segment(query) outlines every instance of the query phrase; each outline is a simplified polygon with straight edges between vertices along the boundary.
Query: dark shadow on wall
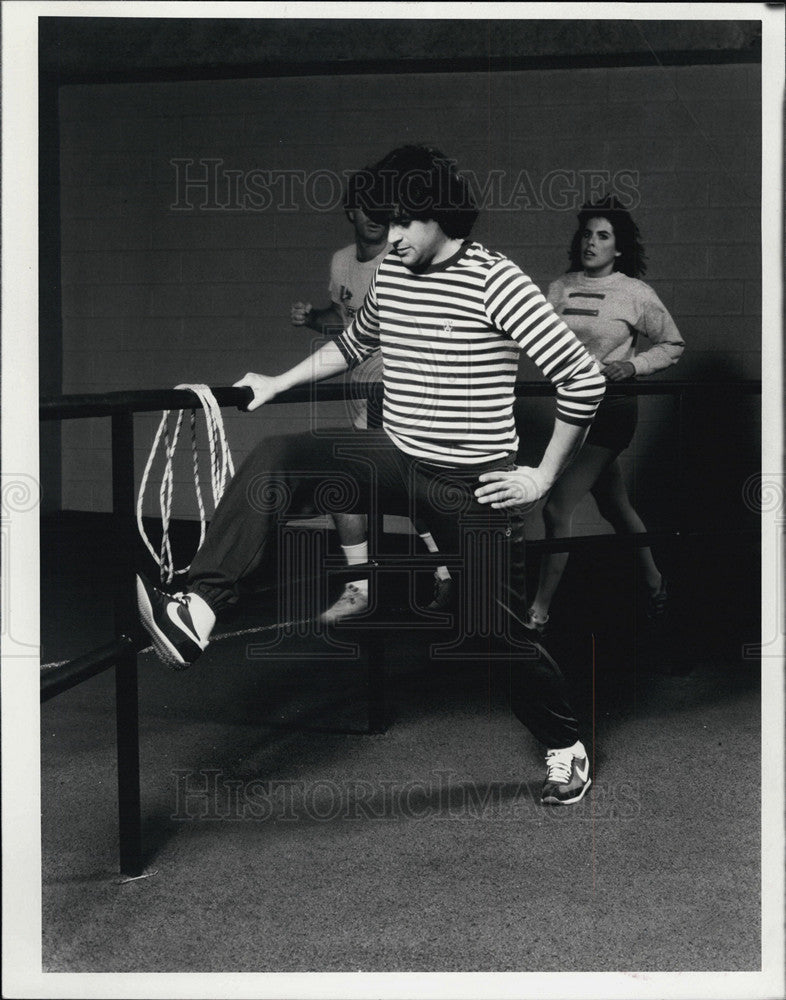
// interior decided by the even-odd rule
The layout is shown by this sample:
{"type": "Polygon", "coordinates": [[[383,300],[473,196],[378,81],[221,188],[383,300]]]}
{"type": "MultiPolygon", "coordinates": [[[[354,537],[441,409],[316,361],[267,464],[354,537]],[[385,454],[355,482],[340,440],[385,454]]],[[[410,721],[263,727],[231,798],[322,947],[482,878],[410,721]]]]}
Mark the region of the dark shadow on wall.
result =
{"type": "Polygon", "coordinates": [[[721,385],[693,395],[686,394],[682,412],[683,484],[683,523],[686,529],[716,531],[758,528],[760,511],[750,499],[752,480],[761,474],[761,396],[756,393],[743,393],[733,385],[738,374],[732,362],[720,357],[709,361],[703,374],[704,380],[721,385]]]}
{"type": "MultiPolygon", "coordinates": [[[[667,578],[671,602],[667,650],[646,634],[645,591],[634,550],[622,545],[574,552],[552,606],[559,643],[578,643],[584,650],[591,635],[604,662],[630,666],[638,656],[642,664],[660,658],[674,671],[689,671],[695,663],[717,654],[739,660],[745,644],[758,641],[761,617],[760,553],[761,395],[741,391],[734,363],[719,357],[701,373],[706,386],[684,391],[683,398],[641,397],[641,411],[659,415],[642,425],[628,453],[626,474],[633,504],[651,532],[679,532],[679,537],[663,539],[652,548],[657,564],[667,578]]],[[[553,398],[518,399],[515,410],[521,444],[518,458],[521,464],[538,464],[553,425],[553,398]]],[[[539,558],[533,553],[528,566],[528,586],[532,593],[537,585],[539,558]]],[[[543,524],[536,509],[529,537],[540,537],[543,524]]],[[[593,534],[611,533],[611,528],[599,516],[593,534]]],[[[574,649],[565,655],[570,662],[574,649]]]]}
{"type": "MultiPolygon", "coordinates": [[[[62,391],[62,319],[61,315],[59,126],[58,111],[59,87],[50,79],[42,79],[39,88],[39,253],[39,395],[59,395],[62,391]]],[[[61,509],[61,423],[57,421],[43,422],[40,427],[40,467],[41,507],[43,514],[61,509]]]]}
{"type": "MultiPolygon", "coordinates": [[[[739,387],[739,374],[732,362],[720,357],[707,363],[698,387],[685,390],[681,396],[640,397],[640,427],[630,448],[620,456],[624,463],[632,463],[631,499],[651,530],[675,527],[684,531],[723,531],[757,527],[759,510],[750,502],[751,479],[761,473],[761,395],[756,392],[743,392],[739,387]]],[[[520,441],[518,457],[519,464],[537,465],[550,438],[554,416],[554,400],[548,397],[518,398],[514,410],[520,441]]],[[[599,520],[598,531],[604,530],[604,522],[599,520]]]]}

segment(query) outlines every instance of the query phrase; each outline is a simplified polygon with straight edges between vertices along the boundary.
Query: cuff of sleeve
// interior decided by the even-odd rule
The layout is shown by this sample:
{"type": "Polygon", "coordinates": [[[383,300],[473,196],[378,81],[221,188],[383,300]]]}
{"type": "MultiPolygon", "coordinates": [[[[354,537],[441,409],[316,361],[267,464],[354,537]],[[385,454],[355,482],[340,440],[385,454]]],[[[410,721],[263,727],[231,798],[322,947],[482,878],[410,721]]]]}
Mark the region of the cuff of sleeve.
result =
{"type": "Polygon", "coordinates": [[[359,362],[359,358],[357,354],[353,353],[346,341],[346,336],[343,334],[336,338],[334,342],[347,362],[348,366],[351,368],[355,367],[359,362]]]}
{"type": "Polygon", "coordinates": [[[642,376],[650,373],[649,365],[643,356],[639,355],[629,359],[634,369],[634,376],[642,376]]]}
{"type": "Polygon", "coordinates": [[[591,425],[595,417],[596,409],[590,416],[584,417],[578,417],[574,415],[564,413],[558,409],[557,412],[557,417],[563,422],[575,426],[583,427],[591,425]]]}

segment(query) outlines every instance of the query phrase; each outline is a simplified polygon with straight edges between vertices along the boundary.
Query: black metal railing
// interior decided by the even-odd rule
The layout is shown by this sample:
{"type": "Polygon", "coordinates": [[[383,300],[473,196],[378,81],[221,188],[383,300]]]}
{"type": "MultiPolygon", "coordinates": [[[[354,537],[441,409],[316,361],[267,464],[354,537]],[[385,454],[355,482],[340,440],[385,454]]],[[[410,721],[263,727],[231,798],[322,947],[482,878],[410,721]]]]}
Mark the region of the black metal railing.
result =
{"type": "MultiPolygon", "coordinates": [[[[143,874],[144,859],[140,792],[137,645],[132,637],[138,634],[134,581],[136,541],[133,414],[160,410],[199,408],[200,400],[191,390],[163,389],[45,397],[40,400],[39,415],[42,421],[103,417],[111,417],[113,515],[119,580],[114,599],[115,640],[62,665],[41,672],[41,699],[42,703],[108,669],[115,667],[120,871],[131,878],[143,874]]],[[[659,395],[677,398],[678,453],[683,452],[685,398],[721,393],[726,401],[732,396],[761,394],[761,381],[727,382],[655,381],[612,383],[607,386],[607,395],[659,395]]],[[[538,540],[530,544],[537,551],[574,551],[605,544],[643,546],[680,536],[679,529],[628,536],[602,535],[538,540]]],[[[331,382],[294,389],[275,398],[274,403],[339,401],[346,398],[347,383],[331,382]]],[[[253,396],[249,387],[218,387],[211,390],[220,406],[246,409],[253,396]]],[[[548,396],[555,392],[550,382],[518,382],[514,393],[518,397],[548,396]]],[[[378,395],[379,384],[354,385],[352,395],[378,395]]],[[[391,554],[380,569],[411,564],[413,556],[406,556],[403,563],[391,554]]],[[[419,567],[445,561],[437,553],[417,557],[419,567]]]]}

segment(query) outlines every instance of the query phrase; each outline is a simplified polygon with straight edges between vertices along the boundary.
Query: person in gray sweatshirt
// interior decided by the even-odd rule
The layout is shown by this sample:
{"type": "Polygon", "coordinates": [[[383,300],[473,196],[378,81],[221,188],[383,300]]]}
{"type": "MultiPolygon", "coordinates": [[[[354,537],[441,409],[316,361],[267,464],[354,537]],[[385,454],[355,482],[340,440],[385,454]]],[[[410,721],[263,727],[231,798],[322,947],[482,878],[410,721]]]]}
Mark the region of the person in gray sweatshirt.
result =
{"type": "MultiPolygon", "coordinates": [[[[608,383],[654,374],[678,362],[685,344],[670,314],[651,287],[641,280],[646,271],[646,258],[635,221],[613,196],[582,206],[569,253],[570,269],[550,285],[546,297],[599,364],[608,383]],[[636,351],[641,335],[649,342],[646,349],[636,351]]],[[[642,533],[647,529],[629,500],[618,456],[630,444],[637,424],[638,400],[636,396],[605,396],[582,449],[551,490],[543,511],[546,538],[571,536],[573,511],[589,491],[595,499],[600,513],[618,533],[642,533]]],[[[568,560],[568,553],[547,553],[541,562],[538,587],[528,611],[527,627],[546,633],[550,607],[568,560]]],[[[647,591],[647,614],[654,623],[663,620],[667,601],[666,583],[648,546],[636,550],[647,591]]]]}

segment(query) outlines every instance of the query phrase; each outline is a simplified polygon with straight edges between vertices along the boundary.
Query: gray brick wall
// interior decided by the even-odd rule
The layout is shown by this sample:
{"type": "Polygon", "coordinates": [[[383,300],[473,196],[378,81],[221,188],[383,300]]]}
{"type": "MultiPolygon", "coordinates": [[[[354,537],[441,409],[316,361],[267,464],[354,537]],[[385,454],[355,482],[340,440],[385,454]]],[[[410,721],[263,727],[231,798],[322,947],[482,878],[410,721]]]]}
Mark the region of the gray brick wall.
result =
{"type": "MultiPolygon", "coordinates": [[[[578,202],[598,172],[638,192],[637,218],[650,256],[648,276],[683,331],[689,350],[672,377],[760,377],[759,124],[760,74],[754,65],[563,70],[469,75],[389,75],[69,86],[61,88],[63,393],[166,387],[186,380],[229,385],[248,370],[275,372],[303,357],[311,336],[288,325],[289,304],[298,297],[325,304],[329,255],[352,235],[339,206],[324,212],[306,203],[299,185],[291,210],[241,208],[244,190],[229,209],[173,208],[179,202],[201,205],[199,188],[177,192],[175,159],[191,160],[191,177],[204,170],[199,161],[219,159],[222,171],[248,178],[253,170],[342,173],[362,165],[404,141],[427,141],[440,146],[482,182],[500,170],[500,190],[509,198],[515,178],[525,171],[518,210],[488,207],[477,222],[476,237],[511,256],[543,287],[564,269],[578,202]]],[[[108,421],[63,423],[63,508],[110,509],[108,421]]],[[[658,476],[674,437],[674,407],[669,401],[652,399],[643,406],[641,428],[624,464],[632,483],[661,483],[661,495],[640,499],[667,522],[668,480],[658,476]]],[[[301,407],[277,406],[253,416],[225,413],[236,462],[261,434],[307,428],[310,418],[301,407]]],[[[196,515],[187,462],[178,472],[174,516],[196,515]]],[[[138,477],[157,423],[152,415],[137,418],[138,477]]],[[[577,514],[577,530],[598,530],[601,524],[589,499],[577,514]]],[[[343,409],[333,404],[319,407],[319,420],[340,422],[343,409]]],[[[533,425],[548,425],[548,413],[541,402],[532,403],[533,425]]],[[[332,190],[324,175],[312,194],[329,203],[332,190]]],[[[522,377],[536,376],[524,360],[522,377]]],[[[232,204],[227,186],[218,199],[232,204]]]]}

